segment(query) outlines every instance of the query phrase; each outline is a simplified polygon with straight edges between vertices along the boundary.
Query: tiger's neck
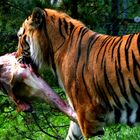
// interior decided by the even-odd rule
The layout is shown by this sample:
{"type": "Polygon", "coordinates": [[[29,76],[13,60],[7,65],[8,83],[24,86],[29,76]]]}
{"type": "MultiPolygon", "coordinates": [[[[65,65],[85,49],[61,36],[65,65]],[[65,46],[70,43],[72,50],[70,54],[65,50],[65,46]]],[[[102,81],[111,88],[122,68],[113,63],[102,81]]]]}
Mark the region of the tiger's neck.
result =
{"type": "MultiPolygon", "coordinates": [[[[88,28],[84,26],[80,25],[81,26],[74,26],[72,31],[68,30],[72,33],[71,34],[64,37],[63,39],[64,39],[59,47],[57,47],[57,42],[55,45],[54,50],[53,48],[54,56],[53,64],[55,64],[55,71],[58,78],[59,84],[60,82],[61,87],[67,87],[70,77],[74,77],[70,75],[73,75],[76,68],[77,62],[80,56],[81,53],[82,55],[84,51],[86,54],[86,50],[89,44],[93,45],[94,39],[96,42],[96,38],[99,38],[99,36],[103,36],[101,39],[100,43],[103,41],[106,36],[107,35],[102,35],[94,32],[88,28]]],[[[70,28],[71,26],[73,26],[71,23],[70,28]]],[[[65,32],[64,30],[61,32],[65,32]]],[[[86,57],[82,59],[84,60],[86,57]]],[[[94,47],[95,48],[98,46],[94,47]]]]}

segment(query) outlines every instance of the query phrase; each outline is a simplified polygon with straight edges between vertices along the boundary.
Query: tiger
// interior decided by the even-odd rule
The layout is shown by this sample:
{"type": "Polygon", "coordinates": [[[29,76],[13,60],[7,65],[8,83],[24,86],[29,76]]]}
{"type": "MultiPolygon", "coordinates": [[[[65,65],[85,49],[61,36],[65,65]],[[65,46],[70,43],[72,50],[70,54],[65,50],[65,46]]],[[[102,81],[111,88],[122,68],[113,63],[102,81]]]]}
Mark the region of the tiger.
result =
{"type": "Polygon", "coordinates": [[[21,57],[23,61],[30,60],[28,64],[35,64],[38,70],[43,67],[50,68],[57,78],[60,86],[62,87],[66,94],[69,103],[75,111],[77,116],[77,123],[72,121],[67,135],[66,140],[73,140],[93,137],[96,136],[104,135],[104,127],[115,124],[127,124],[130,126],[135,126],[139,124],[140,120],[140,48],[140,32],[132,34],[117,36],[112,36],[110,35],[97,33],[90,29],[79,20],[74,19],[67,14],[63,12],[52,9],[42,9],[37,7],[33,9],[32,14],[24,21],[17,34],[19,38],[17,52],[17,57],[21,57]]]}

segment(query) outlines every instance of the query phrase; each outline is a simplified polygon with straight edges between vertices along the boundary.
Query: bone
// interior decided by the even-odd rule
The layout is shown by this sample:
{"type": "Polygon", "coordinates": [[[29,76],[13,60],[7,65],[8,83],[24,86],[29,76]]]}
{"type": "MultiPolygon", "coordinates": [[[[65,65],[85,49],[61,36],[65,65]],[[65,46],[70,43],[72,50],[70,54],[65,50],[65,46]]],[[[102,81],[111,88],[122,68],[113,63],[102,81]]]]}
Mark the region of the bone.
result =
{"type": "Polygon", "coordinates": [[[19,110],[22,111],[26,110],[26,108],[30,108],[25,104],[27,100],[28,104],[32,99],[41,99],[48,103],[49,104],[54,106],[57,108],[72,120],[76,122],[77,121],[75,112],[69,105],[69,104],[59,97],[52,89],[47,83],[47,82],[43,80],[40,76],[37,76],[33,71],[32,72],[28,66],[26,67],[21,66],[21,65],[17,60],[14,53],[10,54],[7,54],[0,57],[0,87],[4,87],[3,88],[8,94],[12,99],[18,107],[19,110]],[[23,99],[24,99],[25,103],[18,100],[23,99]]]}

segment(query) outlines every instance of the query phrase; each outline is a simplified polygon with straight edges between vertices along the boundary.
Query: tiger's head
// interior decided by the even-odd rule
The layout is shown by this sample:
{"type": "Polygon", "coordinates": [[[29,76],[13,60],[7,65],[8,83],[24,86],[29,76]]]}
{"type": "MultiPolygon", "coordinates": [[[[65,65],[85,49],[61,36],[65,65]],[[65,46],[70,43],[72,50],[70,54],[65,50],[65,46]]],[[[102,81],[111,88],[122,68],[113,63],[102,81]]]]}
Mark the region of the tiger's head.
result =
{"type": "MultiPolygon", "coordinates": [[[[44,63],[50,66],[51,66],[54,60],[54,54],[60,48],[67,43],[69,37],[76,24],[73,25],[72,21],[74,20],[64,13],[59,12],[51,9],[45,9],[35,8],[30,16],[23,22],[22,26],[18,32],[17,34],[19,39],[18,45],[17,56],[18,57],[22,56],[22,61],[25,61],[25,63],[30,63],[27,61],[31,61],[36,64],[39,69],[44,63]],[[64,28],[65,30],[62,29],[64,28]]],[[[79,26],[80,21],[75,20],[74,22],[75,22],[79,23],[77,25],[79,26]]]]}
{"type": "Polygon", "coordinates": [[[46,51],[43,49],[49,49],[49,47],[45,47],[49,45],[49,40],[50,39],[46,38],[46,34],[44,28],[46,28],[45,21],[45,16],[44,11],[38,8],[36,10],[35,8],[32,14],[32,15],[27,18],[22,25],[22,26],[19,30],[17,34],[19,39],[18,45],[17,56],[18,57],[22,56],[22,61],[25,63],[31,63],[31,59],[39,68],[42,65],[43,61],[44,53],[42,52],[46,51]]]}

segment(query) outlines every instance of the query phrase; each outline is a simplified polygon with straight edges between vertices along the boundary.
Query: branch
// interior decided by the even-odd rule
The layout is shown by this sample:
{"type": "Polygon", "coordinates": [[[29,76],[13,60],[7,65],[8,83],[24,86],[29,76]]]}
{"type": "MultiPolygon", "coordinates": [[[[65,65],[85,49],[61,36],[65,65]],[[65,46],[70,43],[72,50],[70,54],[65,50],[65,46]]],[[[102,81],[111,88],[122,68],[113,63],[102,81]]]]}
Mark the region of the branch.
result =
{"type": "MultiPolygon", "coordinates": [[[[58,132],[57,128],[55,127],[54,126],[48,119],[48,116],[47,118],[43,110],[42,111],[43,117],[44,117],[48,125],[55,134],[56,136],[57,134],[57,137],[60,137],[58,138],[62,137],[58,135],[58,132]]],[[[61,139],[62,139],[63,138],[61,138],[61,139]]]]}
{"type": "Polygon", "coordinates": [[[30,140],[36,140],[28,136],[25,136],[27,135],[23,133],[19,128],[20,127],[15,127],[15,131],[23,137],[23,135],[25,139],[26,138],[30,140]]]}
{"type": "Polygon", "coordinates": [[[25,16],[28,16],[28,14],[25,9],[24,9],[20,7],[20,9],[17,5],[13,4],[9,3],[11,2],[7,2],[5,1],[4,3],[9,6],[14,8],[23,13],[24,13],[25,16]]]}
{"type": "Polygon", "coordinates": [[[42,129],[37,120],[37,117],[35,113],[31,113],[36,124],[40,130],[41,131],[50,137],[54,138],[54,139],[58,140],[58,137],[56,137],[48,133],[42,129]]]}

